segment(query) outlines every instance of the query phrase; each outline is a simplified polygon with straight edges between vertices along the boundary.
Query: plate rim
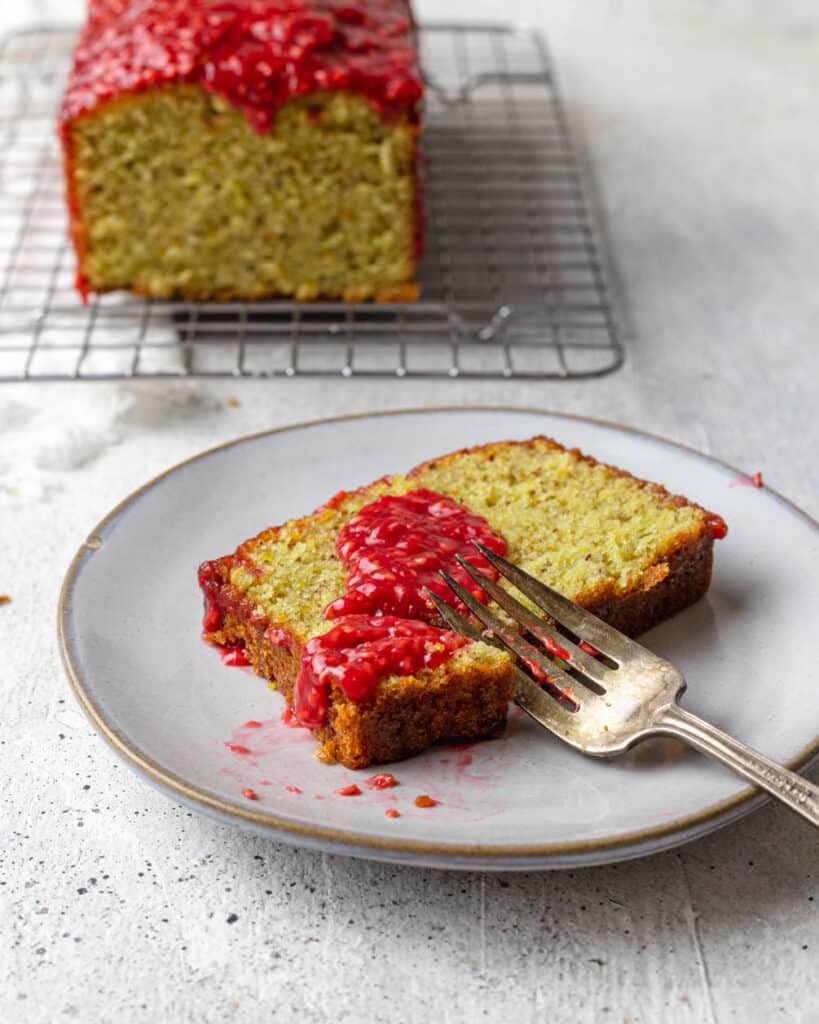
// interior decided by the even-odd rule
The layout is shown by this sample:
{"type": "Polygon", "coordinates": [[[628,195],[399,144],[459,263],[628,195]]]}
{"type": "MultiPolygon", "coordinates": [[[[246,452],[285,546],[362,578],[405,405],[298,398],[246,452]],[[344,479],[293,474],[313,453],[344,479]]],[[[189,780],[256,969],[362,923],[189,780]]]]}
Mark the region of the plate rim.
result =
{"type": "MultiPolygon", "coordinates": [[[[79,658],[73,658],[67,618],[74,588],[84,562],[100,545],[99,534],[126,512],[143,494],[188,465],[252,440],[323,425],[371,418],[448,413],[510,413],[556,418],[599,426],[647,439],[695,456],[744,477],[744,471],[723,460],[658,434],[605,419],[528,406],[474,404],[453,406],[408,407],[365,411],[312,419],[250,433],[213,446],[177,462],[141,485],[116,504],[92,529],[71,560],[60,590],[57,613],[58,644],[62,664],[75,698],[94,728],[125,762],[163,792],[203,812],[230,823],[248,826],[284,841],[297,844],[300,839],[353,855],[374,858],[389,856],[421,860],[428,866],[449,865],[502,868],[565,867],[630,859],[680,845],[739,819],[772,798],[751,785],[734,795],[675,821],[617,835],[569,842],[510,845],[447,842],[394,838],[367,832],[351,832],[329,826],[310,824],[231,803],[188,781],[159,764],[126,739],[106,717],[78,669],[79,658]]],[[[795,772],[809,766],[819,755],[819,734],[784,766],[795,772]]],[[[764,490],[819,533],[819,522],[793,502],[766,484],[764,490]]]]}

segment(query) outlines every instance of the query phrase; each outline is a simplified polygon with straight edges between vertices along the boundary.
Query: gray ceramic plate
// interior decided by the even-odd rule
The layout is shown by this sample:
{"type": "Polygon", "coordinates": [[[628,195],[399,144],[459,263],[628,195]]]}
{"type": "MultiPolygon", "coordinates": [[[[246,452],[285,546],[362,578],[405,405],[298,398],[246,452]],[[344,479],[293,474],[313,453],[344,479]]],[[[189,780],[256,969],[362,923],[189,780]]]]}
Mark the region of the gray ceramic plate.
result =
{"type": "Polygon", "coordinates": [[[718,545],[713,585],[707,598],[645,637],[645,642],[679,666],[690,681],[686,705],[779,761],[802,767],[819,751],[819,679],[799,625],[819,603],[818,525],[774,493],[738,483],[737,471],[693,451],[612,425],[531,411],[491,409],[409,411],[312,423],[242,439],[181,464],[128,498],[95,529],[68,571],[59,611],[62,653],[76,696],[98,730],[135,769],[169,795],[217,818],[291,842],[334,852],[443,867],[552,868],[609,862],[659,851],[715,829],[750,811],[761,799],[728,770],[670,741],[655,741],[612,763],[595,761],[571,752],[514,709],[504,738],[459,749],[441,746],[391,768],[400,784],[391,790],[367,790],[362,774],[316,762],[311,734],[282,724],[283,699],[246,669],[227,667],[200,638],[201,599],[195,579],[199,562],[231,551],[239,541],[274,523],[306,513],[335,493],[468,444],[545,433],[685,495],[726,517],[730,536],[718,545]],[[417,809],[413,799],[424,792],[440,802],[433,808],[417,809]],[[355,798],[335,793],[355,780],[364,792],[355,798]],[[241,796],[249,787],[259,799],[241,796]]]}

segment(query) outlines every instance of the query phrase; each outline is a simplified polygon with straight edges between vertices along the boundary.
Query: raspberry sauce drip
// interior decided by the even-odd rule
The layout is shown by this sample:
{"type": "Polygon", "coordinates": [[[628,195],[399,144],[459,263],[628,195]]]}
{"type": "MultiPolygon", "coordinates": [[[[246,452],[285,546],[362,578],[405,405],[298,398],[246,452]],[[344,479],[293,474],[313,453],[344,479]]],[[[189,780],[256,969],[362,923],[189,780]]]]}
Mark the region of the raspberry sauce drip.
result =
{"type": "Polygon", "coordinates": [[[508,550],[505,540],[491,528],[485,519],[472,513],[451,499],[430,490],[420,489],[401,496],[384,496],[361,509],[340,531],[335,551],[349,569],[345,594],[325,609],[325,618],[334,619],[349,615],[391,615],[409,619],[429,620],[435,609],[423,591],[432,591],[466,614],[466,610],[438,574],[442,568],[482,602],[486,600],[483,592],[456,560],[458,554],[494,580],[498,573],[475,549],[472,542],[476,540],[501,556],[508,550]]]}
{"type": "Polygon", "coordinates": [[[364,701],[375,693],[381,678],[392,675],[410,675],[423,669],[435,669],[449,659],[454,652],[468,643],[466,639],[450,631],[439,629],[424,622],[386,615],[377,617],[347,616],[324,635],[309,640],[303,649],[300,669],[293,696],[295,718],[301,723],[310,727],[320,726],[325,722],[329,705],[330,686],[335,683],[350,700],[364,701]]]}
{"type": "Polygon", "coordinates": [[[303,650],[294,695],[294,712],[298,722],[312,727],[324,724],[328,712],[330,686],[335,683],[350,700],[364,701],[374,694],[381,679],[391,675],[408,676],[421,670],[437,668],[468,642],[463,637],[428,624],[437,611],[424,592],[427,588],[455,605],[456,601],[438,571],[443,568],[482,601],[486,597],[454,558],[459,554],[494,579],[498,576],[489,563],[476,551],[471,542],[476,539],[498,554],[506,553],[506,542],[486,521],[450,499],[430,490],[420,489],[401,496],[384,496],[365,506],[340,530],[335,551],[349,569],[345,594],[325,609],[325,618],[339,621],[328,633],[308,641],[303,650]]]}
{"type": "Polygon", "coordinates": [[[291,98],[311,92],[349,90],[363,96],[388,120],[413,111],[423,95],[411,14],[407,0],[359,0],[353,5],[341,0],[91,0],[88,21],[80,38],[61,116],[64,123],[91,111],[106,101],[170,83],[196,83],[243,111],[250,125],[259,133],[269,132],[280,106],[291,98]]]}

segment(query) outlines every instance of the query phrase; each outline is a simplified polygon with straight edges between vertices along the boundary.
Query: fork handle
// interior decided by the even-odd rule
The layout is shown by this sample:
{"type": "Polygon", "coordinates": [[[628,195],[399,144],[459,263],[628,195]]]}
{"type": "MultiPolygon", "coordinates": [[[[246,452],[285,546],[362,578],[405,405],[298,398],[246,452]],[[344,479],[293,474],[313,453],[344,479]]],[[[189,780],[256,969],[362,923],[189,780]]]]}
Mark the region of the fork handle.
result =
{"type": "Polygon", "coordinates": [[[791,771],[774,762],[705,721],[674,704],[661,708],[654,720],[657,731],[674,736],[687,742],[696,748],[715,757],[801,815],[815,826],[819,828],[819,787],[791,771]]]}

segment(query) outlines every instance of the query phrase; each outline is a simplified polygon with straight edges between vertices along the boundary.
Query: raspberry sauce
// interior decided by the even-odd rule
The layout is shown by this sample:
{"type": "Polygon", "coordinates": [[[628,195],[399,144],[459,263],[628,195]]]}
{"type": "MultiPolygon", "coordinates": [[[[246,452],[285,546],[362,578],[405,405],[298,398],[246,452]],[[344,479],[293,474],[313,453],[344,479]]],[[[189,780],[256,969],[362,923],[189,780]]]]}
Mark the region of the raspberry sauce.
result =
{"type": "Polygon", "coordinates": [[[223,663],[228,666],[249,666],[250,664],[243,646],[226,645],[221,648],[220,652],[220,656],[223,663]]]}
{"type": "Polygon", "coordinates": [[[362,792],[360,788],[355,784],[350,784],[334,791],[336,795],[345,796],[359,796],[362,792]]]}
{"type": "Polygon", "coordinates": [[[300,723],[314,728],[325,722],[329,705],[329,688],[335,683],[350,700],[363,701],[372,696],[382,678],[392,675],[410,675],[422,669],[434,669],[448,660],[455,651],[469,643],[466,639],[450,631],[439,629],[424,622],[386,615],[378,617],[348,616],[327,633],[309,640],[303,649],[301,665],[294,692],[294,716],[300,723]]]}
{"type": "Polygon", "coordinates": [[[356,0],[354,6],[342,0],[144,0],[90,0],[88,21],[81,35],[61,115],[63,123],[90,112],[109,100],[171,83],[196,83],[243,111],[250,125],[259,133],[268,132],[282,103],[309,92],[349,90],[361,95],[388,120],[413,111],[423,95],[411,14],[407,0],[356,0]]]}
{"type": "Polygon", "coordinates": [[[368,788],[378,790],[396,787],[397,781],[391,773],[383,772],[376,774],[365,780],[365,784],[368,788]]]}
{"type": "Polygon", "coordinates": [[[472,513],[451,499],[429,490],[420,489],[401,496],[384,496],[364,507],[340,530],[335,551],[349,569],[345,595],[330,604],[325,612],[325,618],[334,619],[353,614],[398,616],[403,618],[428,620],[434,613],[434,607],[423,592],[428,589],[467,613],[438,574],[443,568],[464,587],[482,601],[486,600],[484,593],[455,559],[458,554],[494,580],[498,573],[474,548],[472,541],[478,541],[501,556],[508,550],[505,540],[491,528],[484,518],[472,513]]]}

